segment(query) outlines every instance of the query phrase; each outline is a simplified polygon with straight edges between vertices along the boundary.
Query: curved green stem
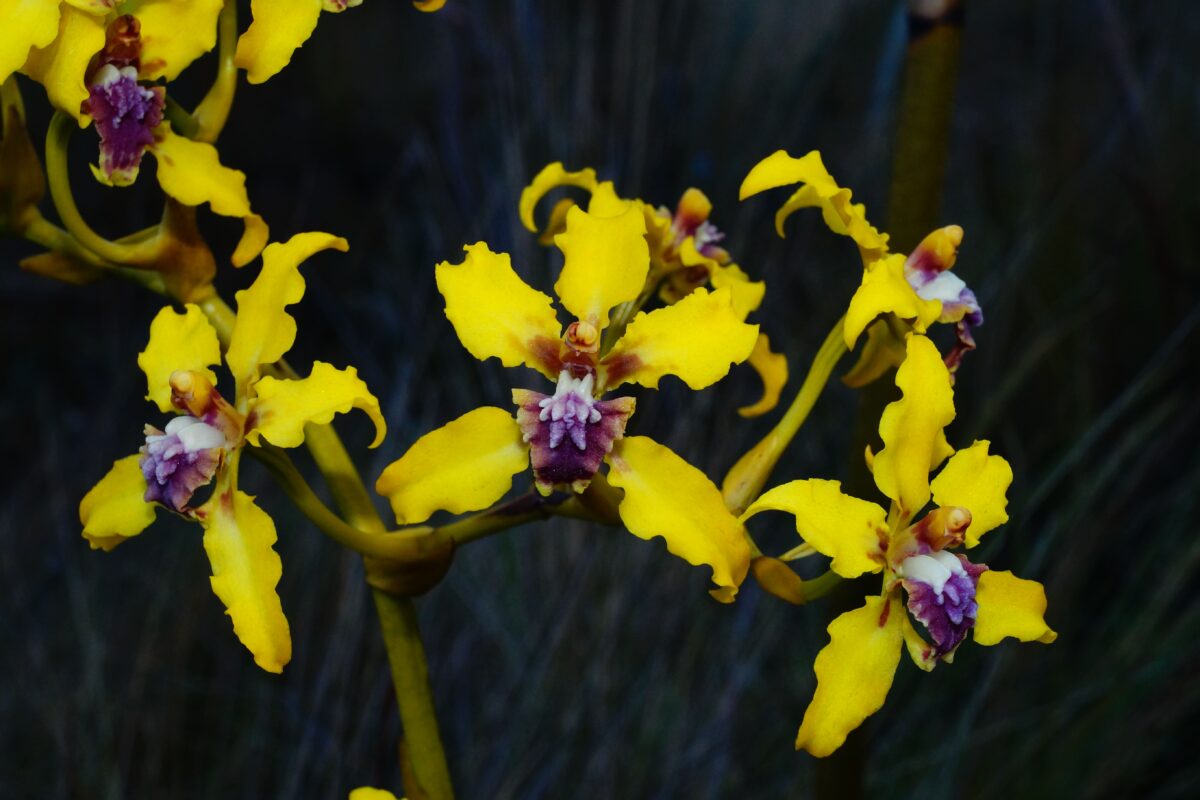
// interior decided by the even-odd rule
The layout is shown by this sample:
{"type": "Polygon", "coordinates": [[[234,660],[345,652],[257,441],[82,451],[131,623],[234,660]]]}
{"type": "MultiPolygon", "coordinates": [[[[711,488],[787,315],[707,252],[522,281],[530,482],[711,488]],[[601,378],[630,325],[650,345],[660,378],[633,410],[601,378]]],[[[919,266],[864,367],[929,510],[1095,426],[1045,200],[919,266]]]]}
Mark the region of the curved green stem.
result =
{"type": "Polygon", "coordinates": [[[64,227],[80,245],[106,261],[119,265],[134,265],[148,262],[157,253],[157,240],[152,238],[133,244],[123,244],[106,239],[95,232],[82,217],[75,203],[70,186],[67,149],[72,133],[77,126],[73,118],[56,110],[48,129],[45,155],[47,180],[52,200],[64,227]]]}
{"type": "Polygon", "coordinates": [[[722,491],[727,507],[736,514],[741,514],[761,492],[772,471],[786,448],[803,424],[826,384],[836,364],[846,352],[843,334],[844,316],[833,327],[818,351],[807,374],[790,407],[774,428],[756,445],[744,454],[726,475],[722,485],[722,491]]]}
{"type": "Polygon", "coordinates": [[[238,34],[237,0],[225,0],[218,22],[218,63],[217,74],[213,84],[206,95],[197,106],[191,116],[198,125],[193,139],[201,142],[214,143],[223,129],[229,116],[237,86],[237,72],[235,57],[238,34]]]}
{"type": "Polygon", "coordinates": [[[96,270],[113,274],[136,283],[153,292],[165,295],[166,289],[161,275],[153,271],[125,267],[107,262],[92,251],[83,247],[71,234],[48,221],[39,215],[24,228],[22,234],[27,240],[76,259],[83,264],[96,270]]]}

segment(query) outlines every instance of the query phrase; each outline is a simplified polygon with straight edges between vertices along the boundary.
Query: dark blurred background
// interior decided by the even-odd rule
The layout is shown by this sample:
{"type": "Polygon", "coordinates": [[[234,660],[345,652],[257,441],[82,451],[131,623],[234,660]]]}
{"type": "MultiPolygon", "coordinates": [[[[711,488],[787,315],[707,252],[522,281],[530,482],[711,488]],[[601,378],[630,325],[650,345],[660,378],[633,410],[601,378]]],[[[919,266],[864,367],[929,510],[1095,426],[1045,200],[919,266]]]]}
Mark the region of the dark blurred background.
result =
{"type": "MultiPolygon", "coordinates": [[[[1197,797],[1200,763],[1184,743],[1200,719],[1200,567],[1197,366],[1200,278],[1197,267],[1200,14],[1190,2],[970,0],[967,12],[942,219],[968,231],[957,271],[977,289],[988,319],[960,376],[952,443],[987,437],[1014,465],[1009,524],[986,540],[982,560],[1046,583],[1056,645],[964,646],[954,663],[926,676],[904,660],[886,707],[870,721],[863,780],[869,797],[1197,797]]],[[[775,237],[770,218],[783,193],[738,204],[737,187],[751,165],[779,147],[798,155],[813,149],[883,224],[906,32],[901,1],[453,0],[435,16],[376,0],[323,21],[288,69],[264,86],[242,88],[221,147],[223,162],[247,171],[252,200],[278,237],[322,228],[350,238],[350,254],[324,254],[310,262],[293,363],[355,363],[383,402],[391,433],[382,449],[367,452],[365,420],[339,422],[370,480],[422,433],[480,404],[507,405],[509,387],[541,380],[471,359],[444,318],[431,267],[477,239],[512,254],[524,278],[548,292],[558,261],[518,225],[519,189],[548,161],[594,166],[624,193],[671,205],[690,184],[707,192],[736,259],[771,287],[758,319],[789,356],[794,387],[860,278],[853,246],[825,231],[815,211],[793,217],[787,241],[775,237]]],[[[117,281],[80,290],[18,271],[29,245],[0,241],[3,457],[0,545],[0,796],[7,798],[341,798],[357,784],[399,787],[395,702],[360,563],[301,520],[253,462],[242,482],[276,518],[285,568],[280,590],[292,627],[296,656],[281,678],[256,669],[211,591],[198,528],[167,519],[112,554],[90,552],[80,537],[76,504],[115,458],[137,450],[144,422],[158,421],[135,363],[159,299],[117,281]]],[[[462,548],[447,579],[419,603],[436,699],[461,798],[765,798],[810,796],[815,760],[792,751],[830,609],[786,607],[750,584],[731,608],[706,598],[707,574],[624,532],[551,521],[462,548]]],[[[777,418],[742,421],[731,410],[755,397],[754,376],[745,367],[700,395],[671,380],[641,400],[631,428],[668,444],[717,479],[777,418]]],[[[847,473],[856,394],[833,383],[775,474],[776,480],[847,473]]],[[[89,132],[76,137],[76,193],[91,223],[112,238],[153,222],[158,201],[151,171],[124,193],[95,186],[83,165],[96,152],[89,132]]],[[[783,516],[756,529],[779,552],[796,541],[783,516]]],[[[178,91],[194,102],[212,65],[195,65],[178,91]]],[[[45,127],[44,95],[24,83],[37,138],[45,127]]],[[[206,215],[226,256],[238,226],[206,215]]],[[[220,275],[227,296],[251,281],[255,268],[220,275]]]]}

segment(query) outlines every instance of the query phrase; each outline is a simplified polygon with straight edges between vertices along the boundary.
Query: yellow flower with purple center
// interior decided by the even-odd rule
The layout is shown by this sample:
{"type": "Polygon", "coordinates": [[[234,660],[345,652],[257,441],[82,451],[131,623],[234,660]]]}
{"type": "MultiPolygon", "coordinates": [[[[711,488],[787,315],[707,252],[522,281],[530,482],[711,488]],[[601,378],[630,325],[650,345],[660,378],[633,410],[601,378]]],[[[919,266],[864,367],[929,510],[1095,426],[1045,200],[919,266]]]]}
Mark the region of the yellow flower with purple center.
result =
{"type": "Polygon", "coordinates": [[[401,458],[385,469],[375,488],[388,497],[400,524],[420,523],[440,509],[459,514],[488,507],[510,490],[514,476],[531,467],[539,492],[583,492],[606,462],[609,482],[625,490],[619,513],[630,531],[646,539],[662,534],[670,551],[693,564],[711,566],[720,599],[731,599],[748,568],[749,548],[735,519],[709,518],[724,508],[718,491],[696,470],[668,449],[647,438],[623,436],[635,400],[605,395],[628,382],[655,389],[665,375],[675,375],[697,391],[714,383],[752,353],[758,326],[746,324],[734,306],[729,289],[699,290],[671,306],[637,314],[607,350],[602,343],[612,310],[639,297],[651,265],[642,208],[622,202],[606,217],[571,207],[555,240],[565,259],[554,290],[573,319],[564,331],[549,297],[526,284],[514,271],[508,255],[494,253],[483,242],[468,246],[462,264],[440,263],[436,268],[437,287],[445,299],[447,316],[467,351],[480,360],[496,357],[507,367],[526,365],[555,383],[553,394],[514,388],[515,414],[498,407],[479,408],[420,438],[401,458]],[[661,502],[660,494],[674,482],[680,485],[705,484],[703,501],[661,502]]]}
{"type": "MultiPolygon", "coordinates": [[[[290,61],[292,56],[311,36],[315,30],[322,12],[339,13],[349,8],[361,5],[362,0],[251,0],[252,23],[239,39],[234,62],[238,67],[246,70],[250,83],[262,83],[281,71],[290,61]]],[[[435,12],[445,5],[446,0],[414,0],[413,5],[420,11],[435,12]]]]}
{"type": "MultiPolygon", "coordinates": [[[[605,216],[629,203],[639,209],[645,218],[650,261],[643,290],[646,297],[656,295],[667,305],[678,302],[701,287],[729,289],[735,309],[743,319],[761,306],[766,290],[765,282],[752,280],[721,245],[725,236],[710,219],[713,204],[699,188],[686,189],[673,212],[665,206],[656,207],[640,199],[620,198],[612,181],[599,181],[593,168],[569,172],[560,161],[545,166],[523,191],[519,203],[520,218],[528,231],[539,232],[533,216],[537,206],[550,191],[567,186],[583,189],[590,194],[588,211],[605,216]]],[[[771,351],[767,334],[761,334],[748,362],[758,373],[764,384],[763,398],[738,410],[743,417],[759,416],[774,408],[788,376],[786,357],[771,351]]],[[[573,199],[565,196],[554,205],[545,228],[538,239],[544,244],[551,244],[557,234],[564,230],[567,213],[577,205],[573,199]]]]}
{"type": "Polygon", "coordinates": [[[864,267],[863,281],[850,302],[844,328],[846,347],[852,350],[862,333],[869,328],[869,338],[859,363],[845,379],[853,386],[869,383],[903,358],[905,333],[911,330],[922,335],[933,322],[954,323],[957,343],[945,359],[953,375],[965,353],[976,347],[971,330],[983,323],[982,311],[972,290],[952,271],[964,234],[960,226],[948,226],[931,232],[909,256],[888,251],[888,234],[879,231],[867,220],[865,205],[853,203],[851,190],[838,185],[825,166],[818,150],[796,159],[781,149],[757,164],[745,178],[740,190],[741,200],[777,187],[801,184],[775,214],[776,230],[782,237],[784,221],[799,208],[818,207],[827,226],[836,233],[851,238],[858,246],[864,267]]]}
{"type": "Polygon", "coordinates": [[[883,705],[904,648],[919,667],[929,671],[940,661],[948,662],[971,631],[977,644],[992,645],[1007,637],[1049,643],[1057,637],[1044,620],[1046,598],[1042,585],[973,562],[953,548],[977,546],[982,536],[1008,520],[1006,493],[1013,474],[1005,459],[989,453],[989,442],[979,441],[955,454],[942,431],[955,417],[949,372],[935,346],[924,336],[909,334],[906,356],[895,377],[903,396],[885,409],[878,428],[885,447],[871,460],[876,485],[891,502],[890,509],[842,493],[838,481],[798,480],[768,490],[747,509],[743,521],[765,511],[784,511],[794,515],[798,534],[816,551],[831,558],[832,572],[847,578],[882,572],[882,591],[858,609],[840,615],[828,628],[831,641],[816,658],[817,690],[801,725],[796,746],[823,757],[840,747],[847,734],[883,705]],[[928,475],[946,461],[932,483],[928,475]],[[919,517],[932,498],[934,509],[919,517]],[[920,633],[908,614],[925,630],[920,633]]]}
{"type": "Polygon", "coordinates": [[[244,447],[268,444],[288,448],[302,444],[307,423],[324,424],[356,407],[367,413],[376,426],[375,447],[382,441],[386,429],[377,401],[353,367],[341,369],[316,361],[308,378],[283,380],[261,372],[288,352],[296,337],[296,322],[284,309],[302,298],[305,286],[298,265],[323,249],[347,250],[346,240],[323,233],[306,233],[264,249],[262,272],[249,288],[237,294],[238,311],[224,360],[234,380],[234,402],[227,401],[215,387],[217,377],[211,367],[222,361],[218,336],[197,305],[187,305],[183,313],[165,307],[152,322],[149,343],[137,360],[147,378],[148,398],[164,413],[177,413],[163,428],[147,425],[141,453],[120,459],[79,504],[84,536],[95,549],[110,550],[149,527],[159,506],[197,522],[204,528],[204,546],[212,567],[212,586],[232,619],[234,631],[263,669],[279,673],[291,655],[290,633],[275,587],[283,569],[273,545],[277,538],[273,521],[238,485],[239,463],[244,447]],[[195,493],[212,482],[212,496],[194,506],[195,493]]]}

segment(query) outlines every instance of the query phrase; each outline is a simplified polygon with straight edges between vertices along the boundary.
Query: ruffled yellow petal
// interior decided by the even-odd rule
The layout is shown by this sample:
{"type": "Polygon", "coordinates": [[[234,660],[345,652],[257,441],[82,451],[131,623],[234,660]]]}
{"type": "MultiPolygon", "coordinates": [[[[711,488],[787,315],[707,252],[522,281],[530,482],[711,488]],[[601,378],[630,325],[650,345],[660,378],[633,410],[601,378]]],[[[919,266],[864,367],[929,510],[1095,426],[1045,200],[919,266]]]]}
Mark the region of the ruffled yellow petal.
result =
{"type": "Polygon", "coordinates": [[[744,362],[749,357],[757,340],[759,326],[746,324],[733,309],[730,290],[723,289],[712,292],[699,288],[674,305],[637,314],[601,365],[601,385],[608,389],[630,381],[654,389],[664,375],[672,374],[681,378],[691,389],[702,389],[725,377],[732,364],[744,362]]]}
{"type": "Polygon", "coordinates": [[[736,264],[723,265],[714,259],[705,256],[698,251],[693,237],[687,237],[678,248],[680,261],[684,267],[702,266],[707,270],[713,288],[729,288],[732,294],[734,309],[743,320],[760,306],[765,293],[765,282],[752,282],[748,275],[736,264]]]}
{"type": "Polygon", "coordinates": [[[211,500],[198,510],[204,530],[203,544],[212,568],[211,584],[214,592],[225,606],[237,637],[252,654],[257,665],[270,672],[280,673],[291,658],[290,630],[276,588],[282,573],[282,562],[273,547],[278,537],[272,519],[254,503],[252,497],[238,490],[232,484],[237,464],[232,463],[224,470],[211,500]]]}
{"type": "Polygon", "coordinates": [[[496,356],[506,368],[524,364],[556,381],[559,372],[558,355],[561,327],[554,311],[551,298],[527,285],[513,270],[509,255],[493,253],[484,242],[465,246],[466,257],[461,264],[439,263],[435,269],[437,286],[445,300],[445,312],[463,345],[472,355],[481,360],[496,356]]]}
{"type": "Polygon", "coordinates": [[[873,472],[876,484],[885,496],[899,503],[904,516],[910,517],[924,507],[930,497],[929,472],[954,451],[946,443],[943,429],[956,417],[949,374],[936,347],[925,336],[909,335],[906,359],[897,372],[896,383],[904,396],[885,407],[878,430],[885,447],[874,456],[873,472]]]}
{"type": "Polygon", "coordinates": [[[269,241],[269,227],[260,215],[251,213],[244,218],[244,232],[231,257],[232,266],[240,268],[251,262],[258,256],[269,241]]]}
{"type": "Polygon", "coordinates": [[[148,389],[146,399],[156,404],[161,412],[167,413],[173,409],[171,387],[168,379],[175,370],[186,370],[201,373],[215,386],[218,377],[210,367],[220,363],[220,347],[217,334],[199,307],[188,303],[183,314],[168,306],[161,309],[151,323],[148,345],[138,356],[137,363],[146,376],[148,389]]]}
{"type": "Polygon", "coordinates": [[[483,407],[472,411],[422,437],[400,458],[385,469],[376,483],[376,491],[389,499],[399,525],[421,523],[439,509],[458,514],[485,508],[499,499],[511,488],[513,476],[529,468],[528,447],[523,440],[521,431],[512,414],[499,408],[483,407]]]}
{"type": "Polygon", "coordinates": [[[810,479],[793,481],[773,488],[759,497],[742,516],[743,522],[763,511],[782,511],[794,515],[797,533],[820,553],[830,557],[832,570],[845,578],[853,578],[862,574],[882,570],[884,558],[883,538],[887,535],[886,511],[878,505],[841,493],[839,481],[810,479]]]}
{"type": "Polygon", "coordinates": [[[871,263],[864,271],[863,281],[852,297],[846,316],[843,330],[847,348],[852,350],[863,330],[882,313],[890,312],[903,319],[911,320],[916,333],[922,333],[941,316],[941,301],[921,299],[905,279],[903,269],[905,258],[902,254],[893,254],[871,263]]]}
{"type": "Polygon", "coordinates": [[[282,70],[290,61],[293,54],[312,34],[316,27],[322,8],[322,0],[251,0],[252,24],[239,38],[235,56],[236,66],[247,71],[247,79],[252,84],[262,83],[282,70]]]}
{"type": "MultiPolygon", "coordinates": [[[[89,62],[103,48],[105,41],[105,19],[69,5],[62,5],[60,10],[58,34],[48,46],[30,50],[22,71],[44,86],[52,104],[78,120],[82,127],[91,119],[81,113],[81,105],[90,96],[84,80],[89,62]]],[[[9,34],[6,30],[1,38],[7,39],[9,34]]]]}
{"type": "Polygon", "coordinates": [[[771,411],[778,403],[779,398],[788,378],[788,367],[786,355],[772,352],[768,336],[760,333],[753,350],[747,362],[755,369],[763,384],[763,395],[756,403],[738,408],[738,414],[745,418],[753,418],[771,411]]]}
{"type": "Polygon", "coordinates": [[[127,539],[137,535],[155,520],[155,507],[144,500],[146,482],[140,467],[140,456],[136,454],[115,461],[107,474],[84,496],[79,506],[79,514],[83,529],[83,537],[87,539],[91,548],[109,551],[127,539]]]}
{"type": "Polygon", "coordinates": [[[309,423],[321,425],[329,423],[336,414],[347,413],[353,408],[362,409],[375,424],[376,436],[370,447],[379,446],[386,434],[386,425],[381,412],[379,402],[353,367],[338,369],[327,363],[315,361],[309,378],[294,380],[280,380],[270,376],[261,377],[255,388],[257,399],[247,426],[246,438],[253,445],[260,445],[260,437],[264,437],[273,445],[286,448],[299,446],[304,440],[304,426],[309,423]]]}
{"type": "Polygon", "coordinates": [[[24,65],[32,48],[44,48],[52,42],[58,33],[60,13],[58,0],[0,0],[0,28],[5,32],[0,38],[0,84],[24,65]]]}
{"type": "Polygon", "coordinates": [[[1000,456],[988,454],[990,442],[981,440],[953,455],[945,467],[931,483],[932,495],[935,503],[942,507],[955,506],[965,508],[971,513],[971,522],[965,533],[966,547],[973,547],[978,544],[982,535],[1008,521],[1006,492],[1012,481],[1013,473],[1007,461],[1000,456]]]}
{"type": "Polygon", "coordinates": [[[164,122],[155,131],[155,143],[149,148],[158,161],[157,178],[163,191],[185,205],[196,206],[208,202],[213,212],[225,216],[245,218],[252,213],[245,185],[246,176],[243,172],[220,165],[217,149],[210,144],[191,140],[175,134],[168,123],[164,122]]]}
{"type": "Polygon", "coordinates": [[[828,627],[831,642],[819,652],[814,664],[817,686],[814,697],[807,709],[796,742],[796,747],[819,757],[828,756],[840,747],[848,734],[882,706],[892,683],[901,653],[903,638],[901,619],[906,612],[898,601],[873,595],[861,608],[841,614],[828,627]]]}
{"type": "Polygon", "coordinates": [[[123,0],[122,13],[133,14],[139,20],[142,51],[139,77],[148,81],[163,78],[171,82],[198,57],[213,49],[217,40],[217,20],[224,0],[123,0]]]}
{"type": "MultiPolygon", "coordinates": [[[[392,793],[386,790],[370,787],[360,787],[351,791],[347,800],[397,800],[396,796],[392,793]]],[[[443,0],[432,0],[438,3],[438,7],[445,2],[443,0]]],[[[420,8],[421,3],[413,3],[420,8]]],[[[437,10],[435,9],[421,9],[424,10],[437,10]]]]}
{"type": "Polygon", "coordinates": [[[554,288],[564,307],[579,319],[589,322],[599,330],[607,326],[609,312],[615,305],[636,299],[643,287],[649,270],[649,256],[644,215],[639,207],[629,204],[624,213],[617,216],[603,217],[590,214],[577,207],[568,211],[566,231],[555,237],[555,242],[564,254],[565,262],[554,288]]]}
{"type": "Polygon", "coordinates": [[[551,246],[554,242],[554,237],[566,230],[566,217],[570,209],[578,204],[571,198],[561,198],[552,208],[546,227],[538,236],[538,243],[544,246],[551,246]]]}
{"type": "Polygon", "coordinates": [[[720,602],[732,602],[749,569],[751,554],[741,523],[726,510],[719,490],[704,474],[666,447],[646,437],[637,436],[619,439],[607,459],[611,468],[607,478],[612,485],[625,491],[618,510],[627,530],[647,541],[662,535],[670,552],[695,566],[707,565],[712,568],[712,580],[719,588],[710,592],[720,602]]]}
{"type": "Polygon", "coordinates": [[[289,350],[294,342],[297,328],[294,318],[286,312],[286,306],[299,302],[305,292],[305,282],[299,271],[300,264],[316,253],[330,248],[345,252],[349,248],[345,239],[321,232],[308,232],[294,235],[287,243],[272,243],[263,250],[261,272],[252,285],[236,294],[237,314],[225,359],[238,383],[240,395],[260,365],[275,362],[289,350]]]}
{"type": "Polygon", "coordinates": [[[518,207],[520,220],[529,231],[536,233],[538,229],[534,220],[534,213],[536,206],[547,193],[560,186],[573,186],[585,189],[590,192],[595,189],[597,182],[595,169],[587,168],[572,172],[566,170],[562,162],[555,162],[544,167],[522,191],[518,207]]]}
{"type": "Polygon", "coordinates": [[[1036,641],[1047,644],[1056,640],[1058,634],[1045,623],[1044,615],[1047,605],[1044,587],[1038,582],[1015,577],[1010,571],[988,570],[980,576],[976,597],[978,609],[974,632],[974,640],[981,645],[995,645],[1008,636],[1024,642],[1036,641]]]}
{"type": "Polygon", "coordinates": [[[854,388],[862,387],[874,381],[890,369],[896,368],[903,362],[906,351],[906,340],[894,332],[885,317],[870,324],[867,330],[867,339],[856,363],[842,378],[843,383],[854,388]]]}
{"type": "Polygon", "coordinates": [[[754,167],[744,180],[739,193],[742,200],[766,190],[786,185],[804,183],[777,212],[775,221],[778,234],[784,236],[783,223],[792,212],[804,207],[820,207],[825,224],[834,232],[851,238],[857,243],[865,261],[873,260],[886,253],[888,236],[880,232],[866,220],[864,205],[851,203],[852,191],[839,186],[825,167],[818,151],[812,151],[799,159],[792,156],[780,149],[754,167]]]}
{"type": "Polygon", "coordinates": [[[586,210],[589,215],[600,217],[614,217],[625,213],[631,205],[638,207],[648,220],[647,206],[639,200],[631,200],[623,198],[616,192],[614,183],[610,181],[605,181],[597,184],[594,188],[586,210]]]}

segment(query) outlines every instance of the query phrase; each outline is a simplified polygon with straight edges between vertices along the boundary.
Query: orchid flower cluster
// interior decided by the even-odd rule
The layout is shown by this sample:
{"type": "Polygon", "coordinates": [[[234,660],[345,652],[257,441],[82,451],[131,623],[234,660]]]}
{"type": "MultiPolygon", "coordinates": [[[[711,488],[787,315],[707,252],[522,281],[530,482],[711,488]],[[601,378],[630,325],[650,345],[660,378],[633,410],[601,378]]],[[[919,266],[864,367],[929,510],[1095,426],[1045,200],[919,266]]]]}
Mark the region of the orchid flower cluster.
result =
{"type": "MultiPolygon", "coordinates": [[[[911,254],[897,253],[814,151],[797,159],[780,150],[755,166],[742,182],[741,199],[784,186],[795,187],[776,215],[776,230],[799,208],[818,208],[827,227],[857,245],[863,277],[777,429],[731,468],[720,488],[705,473],[653,438],[628,432],[636,408],[632,385],[655,390],[669,375],[700,392],[747,363],[762,381],[761,399],[737,411],[744,418],[773,413],[788,381],[788,361],[754,320],[768,287],[736,263],[704,192],[689,187],[673,209],[622,195],[594,171],[550,163],[524,189],[514,210],[527,229],[562,255],[553,297],[524,282],[509,256],[477,241],[433,268],[449,327],[472,357],[530,369],[550,382],[535,389],[516,379],[510,393],[424,434],[378,476],[373,487],[390,505],[400,529],[387,531],[330,423],[355,409],[372,420],[377,447],[387,431],[380,403],[353,367],[316,362],[303,378],[284,360],[299,332],[287,309],[305,296],[300,265],[323,251],[349,248],[340,236],[309,231],[272,244],[267,222],[251,209],[244,173],[222,165],[214,144],[229,115],[240,69],[255,84],[283,70],[322,17],[359,3],[346,0],[252,0],[253,22],[239,33],[234,0],[0,0],[3,126],[0,130],[0,229],[46,248],[21,264],[32,272],[80,284],[110,275],[134,280],[172,300],[150,322],[147,344],[137,358],[153,409],[151,420],[79,504],[83,536],[92,548],[110,551],[150,527],[160,512],[197,524],[212,569],[211,586],[230,617],[234,634],[262,669],[280,673],[292,657],[291,632],[277,587],[282,571],[274,521],[241,484],[243,455],[262,463],[318,530],[366,556],[367,580],[376,592],[409,601],[441,580],[457,547],[530,520],[567,515],[620,526],[644,541],[661,537],[670,553],[711,573],[713,599],[731,604],[750,575],[773,596],[798,604],[813,601],[845,579],[879,575],[878,591],[828,625],[829,642],[815,658],[816,692],[803,715],[795,747],[826,756],[884,702],[903,651],[925,672],[951,660],[962,643],[1053,642],[1042,586],[969,558],[984,536],[1004,524],[1012,470],[986,439],[955,449],[945,431],[955,418],[954,379],[984,318],[976,295],[953,270],[964,234],[956,225],[932,231],[911,254]],[[839,482],[816,476],[768,487],[771,473],[839,359],[861,343],[857,361],[841,378],[852,387],[893,379],[900,395],[878,419],[880,449],[864,454],[883,504],[844,494],[839,482]],[[65,145],[72,131],[95,130],[94,179],[116,188],[135,184],[146,152],[153,156],[165,207],[160,223],[113,242],[98,236],[81,217],[71,195],[65,145]],[[229,308],[211,286],[217,262],[196,226],[196,208],[206,202],[214,213],[241,220],[243,235],[229,259],[236,268],[259,261],[255,277],[229,308]],[[55,112],[42,168],[27,131],[17,72],[41,85],[55,112]],[[215,47],[219,64],[211,90],[191,112],[171,97],[171,84],[192,62],[215,47]],[[763,554],[751,533],[764,511],[791,514],[801,543],[778,557],[763,554]],[[306,445],[341,508],[327,509],[283,450],[306,445]],[[534,221],[542,199],[563,187],[587,192],[586,205],[568,197],[554,204],[541,227],[534,221]],[[825,577],[802,581],[790,563],[812,555],[830,559],[825,577]],[[953,326],[953,343],[943,355],[929,334],[936,323],[953,326]],[[61,227],[39,211],[48,184],[61,227]],[[435,514],[460,516],[455,522],[429,525],[435,514]]],[[[435,12],[442,2],[427,0],[416,8],[435,12]]],[[[364,787],[358,797],[392,796],[364,787]]]]}

